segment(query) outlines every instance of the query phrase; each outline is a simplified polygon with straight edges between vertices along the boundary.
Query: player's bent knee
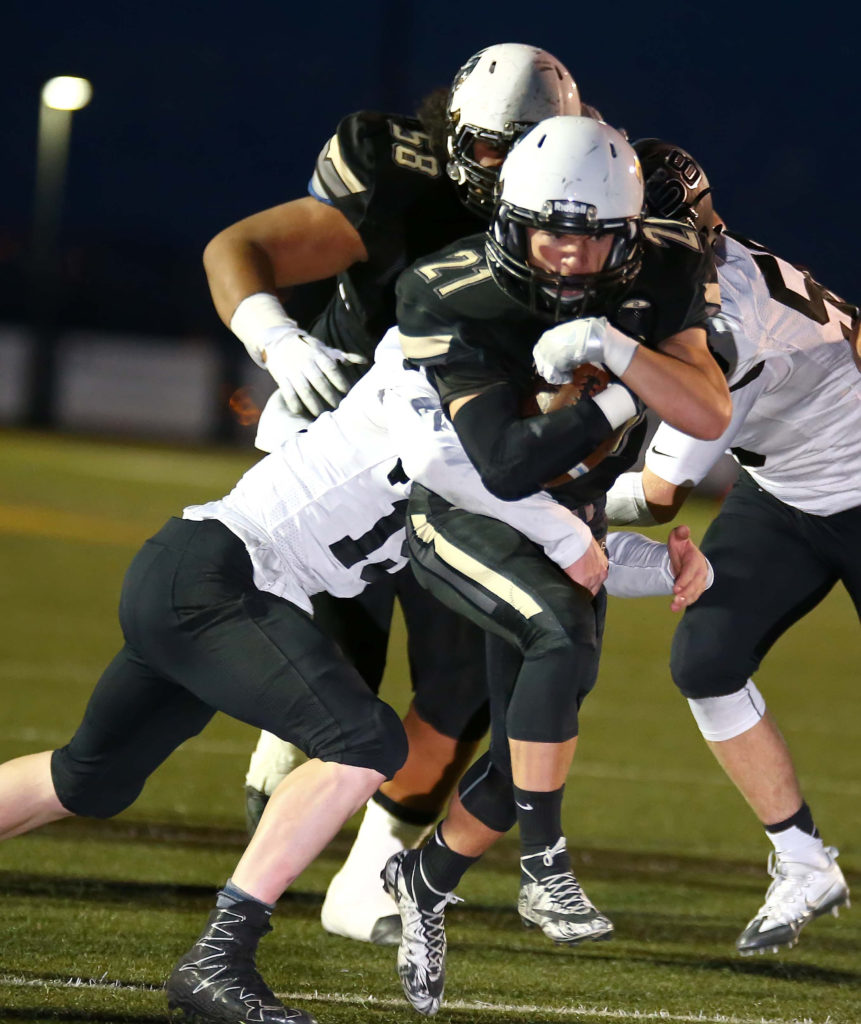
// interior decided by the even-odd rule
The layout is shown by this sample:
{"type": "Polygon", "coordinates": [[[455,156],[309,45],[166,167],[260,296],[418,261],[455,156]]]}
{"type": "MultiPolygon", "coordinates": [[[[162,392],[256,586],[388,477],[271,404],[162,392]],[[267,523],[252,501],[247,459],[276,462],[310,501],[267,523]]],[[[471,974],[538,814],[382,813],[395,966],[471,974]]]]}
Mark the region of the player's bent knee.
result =
{"type": "Polygon", "coordinates": [[[699,698],[689,698],[688,702],[695,720],[704,738],[712,742],[719,742],[731,739],[749,730],[759,722],[766,710],[764,698],[752,680],[748,680],[745,686],[735,693],[715,697],[699,698]]]}
{"type": "Polygon", "coordinates": [[[509,738],[535,742],[564,743],[579,733],[579,711],[586,697],[594,687],[597,673],[597,651],[594,644],[578,644],[571,642],[558,644],[547,650],[537,659],[526,657],[506,715],[507,731],[509,738]]]}
{"type": "MultiPolygon", "coordinates": [[[[342,755],[331,758],[360,767],[372,769],[391,779],[406,761],[408,750],[408,741],[402,722],[394,710],[384,702],[375,700],[372,710],[361,723],[356,723],[345,738],[347,748],[342,755]]],[[[324,754],[316,754],[324,760],[331,759],[324,754]]]]}
{"type": "Polygon", "coordinates": [[[458,795],[464,808],[489,829],[499,832],[507,832],[512,828],[516,820],[512,779],[499,771],[491,761],[489,754],[485,754],[472,765],[463,776],[458,788],[458,795]]]}
{"type": "Polygon", "coordinates": [[[746,646],[732,643],[726,636],[713,629],[704,628],[701,620],[697,620],[692,613],[697,610],[695,605],[682,619],[673,638],[670,657],[670,671],[676,687],[688,699],[710,698],[735,693],[743,687],[744,681],[754,673],[758,663],[746,646]]]}
{"type": "Polygon", "coordinates": [[[129,807],[140,794],[145,780],[123,778],[115,772],[104,767],[98,768],[84,762],[73,760],[66,747],[54,752],[51,761],[52,782],[59,802],[66,810],[75,815],[101,819],[113,817],[129,807]]]}

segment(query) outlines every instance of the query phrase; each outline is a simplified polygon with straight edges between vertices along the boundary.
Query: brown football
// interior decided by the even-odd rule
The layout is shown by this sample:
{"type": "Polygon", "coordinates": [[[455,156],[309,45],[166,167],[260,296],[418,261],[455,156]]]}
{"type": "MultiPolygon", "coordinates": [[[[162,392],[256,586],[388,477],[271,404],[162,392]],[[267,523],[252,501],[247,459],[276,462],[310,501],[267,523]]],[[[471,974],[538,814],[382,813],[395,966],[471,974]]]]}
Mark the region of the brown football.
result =
{"type": "MultiPolygon", "coordinates": [[[[598,394],[607,387],[611,379],[609,373],[602,367],[586,362],[572,370],[570,381],[560,385],[552,385],[538,378],[536,391],[522,405],[522,416],[526,417],[547,413],[576,404],[580,401],[598,394]]],[[[625,424],[604,441],[580,464],[590,471],[616,448],[629,426],[625,424]]],[[[572,477],[566,473],[546,483],[549,488],[571,481],[572,477]]]]}

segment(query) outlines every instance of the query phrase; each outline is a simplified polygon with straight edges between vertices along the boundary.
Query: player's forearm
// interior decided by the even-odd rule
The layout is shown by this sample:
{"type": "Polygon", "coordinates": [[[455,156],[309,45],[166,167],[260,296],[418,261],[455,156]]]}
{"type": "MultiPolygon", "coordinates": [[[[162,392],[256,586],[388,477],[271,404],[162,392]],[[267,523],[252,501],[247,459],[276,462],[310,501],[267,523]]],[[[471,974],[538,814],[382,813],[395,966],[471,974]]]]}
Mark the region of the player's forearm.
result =
{"type": "Polygon", "coordinates": [[[638,597],[668,595],[673,593],[674,579],[667,546],[636,533],[612,532],[607,536],[606,544],[609,561],[608,577],[605,585],[609,595],[621,597],[638,597]]]}
{"type": "Polygon", "coordinates": [[[661,544],[636,533],[616,532],[608,535],[606,544],[609,561],[608,577],[605,584],[609,594],[622,597],[638,597],[677,594],[671,609],[676,611],[696,601],[703,591],[711,586],[714,580],[714,571],[709,561],[690,541],[688,527],[680,527],[671,532],[668,544],[661,544]],[[687,537],[678,536],[683,530],[687,537]]]}
{"type": "Polygon", "coordinates": [[[507,523],[542,548],[547,556],[563,569],[581,557],[589,545],[592,536],[589,527],[572,512],[559,504],[544,491],[512,501],[506,501],[496,497],[483,485],[477,473],[461,448],[450,448],[425,464],[420,482],[451,503],[470,512],[491,517],[507,523]]]}
{"type": "Polygon", "coordinates": [[[454,427],[470,459],[478,471],[485,486],[496,496],[505,500],[514,500],[536,492],[548,482],[569,471],[580,463],[611,435],[619,424],[612,422],[592,398],[548,414],[521,419],[515,395],[503,387],[496,387],[476,396],[458,410],[454,417],[454,427]]]}
{"type": "Polygon", "coordinates": [[[732,402],[726,380],[711,356],[706,356],[690,361],[653,351],[641,345],[637,349],[628,369],[621,378],[663,421],[691,436],[704,440],[715,440],[728,428],[732,414],[732,402]]]}
{"type": "Polygon", "coordinates": [[[213,238],[204,251],[203,261],[213,303],[222,322],[229,327],[231,319],[239,303],[248,296],[262,292],[276,293],[274,270],[270,258],[261,246],[236,234],[230,227],[213,238]]]}
{"type": "Polygon", "coordinates": [[[403,467],[408,476],[455,505],[471,512],[492,517],[508,523],[544,549],[546,555],[563,568],[573,564],[584,552],[591,542],[591,530],[576,516],[543,492],[515,501],[506,501],[493,495],[483,484],[451,425],[443,416],[434,391],[418,373],[411,373],[413,386],[402,390],[392,389],[387,395],[384,406],[391,436],[397,438],[403,467]]]}
{"type": "Polygon", "coordinates": [[[709,356],[692,361],[686,361],[639,346],[628,368],[621,378],[665,422],[696,439],[713,440],[721,436],[728,427],[732,413],[732,402],[726,382],[718,367],[709,356]]]}

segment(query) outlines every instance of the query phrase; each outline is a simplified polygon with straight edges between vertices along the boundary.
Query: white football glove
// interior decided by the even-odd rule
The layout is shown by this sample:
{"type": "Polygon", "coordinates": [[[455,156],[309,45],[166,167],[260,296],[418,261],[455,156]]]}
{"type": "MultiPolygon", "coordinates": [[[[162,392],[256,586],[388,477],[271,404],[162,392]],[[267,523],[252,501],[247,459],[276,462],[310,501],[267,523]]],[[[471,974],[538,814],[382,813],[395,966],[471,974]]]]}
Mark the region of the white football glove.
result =
{"type": "Polygon", "coordinates": [[[639,344],[610,324],[605,317],[585,317],[561,323],[543,333],[533,349],[533,356],[538,374],[551,384],[562,384],[568,381],[573,368],[584,363],[603,364],[619,377],[627,370],[639,344]]]}
{"type": "Polygon", "coordinates": [[[345,373],[345,367],[367,363],[364,357],[331,348],[318,339],[300,329],[296,322],[287,315],[278,299],[270,293],[262,292],[249,295],[239,303],[231,319],[230,328],[243,343],[254,361],[269,372],[278,385],[288,411],[294,415],[315,417],[329,408],[335,408],[356,379],[356,375],[345,373]]]}
{"type": "Polygon", "coordinates": [[[343,366],[366,363],[364,357],[331,348],[315,337],[294,326],[267,328],[262,347],[264,365],[276,382],[289,412],[299,416],[306,411],[315,417],[328,409],[334,409],[356,380],[344,373],[343,366]]]}

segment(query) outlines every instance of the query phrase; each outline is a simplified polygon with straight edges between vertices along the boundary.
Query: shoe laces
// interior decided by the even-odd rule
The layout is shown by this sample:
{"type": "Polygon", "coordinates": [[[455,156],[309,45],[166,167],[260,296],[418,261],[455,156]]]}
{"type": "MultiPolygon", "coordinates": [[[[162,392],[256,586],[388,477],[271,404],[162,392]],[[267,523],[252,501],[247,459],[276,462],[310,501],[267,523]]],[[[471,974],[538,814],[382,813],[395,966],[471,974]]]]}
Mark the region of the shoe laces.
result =
{"type": "Polygon", "coordinates": [[[566,851],[567,845],[565,836],[561,836],[552,847],[548,846],[542,851],[530,854],[523,855],[520,859],[521,867],[525,872],[535,878],[526,866],[525,862],[537,857],[541,857],[541,863],[546,867],[551,867],[557,855],[566,851]]]}
{"type": "MultiPolygon", "coordinates": [[[[799,916],[794,905],[798,904],[804,913],[808,909],[805,888],[813,879],[817,873],[827,871],[831,864],[824,868],[792,859],[787,855],[772,850],[768,855],[767,871],[774,880],[767,890],[764,905],[760,908],[759,915],[786,922],[794,920],[799,916]]],[[[835,847],[824,847],[825,851],[828,855],[832,864],[838,852],[835,847]]]]}
{"type": "Polygon", "coordinates": [[[434,914],[442,915],[447,905],[453,905],[464,901],[463,899],[452,892],[441,894],[441,899],[431,908],[434,914]]]}
{"type": "Polygon", "coordinates": [[[445,952],[444,910],[447,905],[463,902],[462,898],[447,892],[429,909],[424,908],[414,901],[415,913],[411,921],[405,921],[404,936],[412,954],[413,961],[419,960],[424,961],[424,967],[431,974],[437,974],[441,968],[445,952]],[[416,949],[414,943],[420,947],[416,949]]]}
{"type": "Polygon", "coordinates": [[[543,878],[539,884],[546,893],[549,899],[565,909],[577,913],[583,913],[595,909],[594,906],[585,894],[574,875],[570,871],[543,878]]]}

